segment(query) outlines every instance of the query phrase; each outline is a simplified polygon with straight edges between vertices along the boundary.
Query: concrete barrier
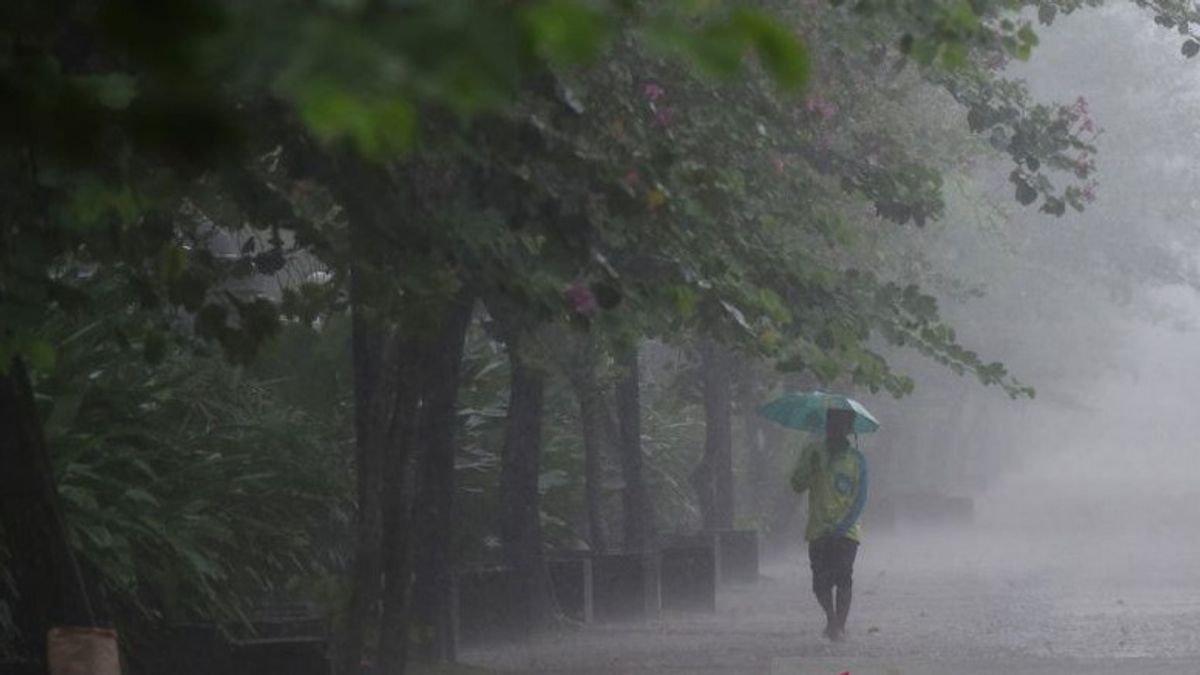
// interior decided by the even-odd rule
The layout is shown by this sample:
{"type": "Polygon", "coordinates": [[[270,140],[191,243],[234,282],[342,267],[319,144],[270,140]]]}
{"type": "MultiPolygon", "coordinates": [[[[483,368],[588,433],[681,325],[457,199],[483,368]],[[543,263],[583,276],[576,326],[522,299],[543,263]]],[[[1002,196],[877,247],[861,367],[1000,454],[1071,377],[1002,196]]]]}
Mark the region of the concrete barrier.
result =
{"type": "Polygon", "coordinates": [[[717,553],[712,536],[707,533],[687,536],[677,535],[665,538],[660,545],[660,566],[661,606],[664,611],[715,611],[716,605],[717,567],[717,553]]]}
{"type": "Polygon", "coordinates": [[[638,553],[605,553],[592,556],[593,616],[596,622],[634,621],[657,617],[661,605],[657,556],[638,553]]]}
{"type": "Polygon", "coordinates": [[[759,579],[759,538],[756,530],[718,530],[713,533],[714,537],[719,583],[751,582],[759,579]]]}
{"type": "Polygon", "coordinates": [[[248,632],[238,631],[230,640],[230,658],[234,675],[330,675],[333,666],[329,657],[329,635],[331,631],[328,618],[307,603],[269,602],[259,606],[250,613],[252,630],[248,632]]]}
{"type": "Polygon", "coordinates": [[[523,640],[531,633],[528,618],[523,610],[525,600],[522,596],[522,590],[514,571],[505,567],[481,567],[464,570],[458,574],[454,594],[456,644],[471,645],[523,640]]]}
{"type": "Polygon", "coordinates": [[[591,622],[594,614],[592,561],[590,557],[581,555],[551,559],[547,564],[559,610],[567,617],[586,623],[591,622]]]}
{"type": "Polygon", "coordinates": [[[332,668],[328,654],[326,638],[313,636],[309,637],[260,638],[245,640],[236,640],[231,643],[232,672],[236,675],[330,675],[332,668]]]}

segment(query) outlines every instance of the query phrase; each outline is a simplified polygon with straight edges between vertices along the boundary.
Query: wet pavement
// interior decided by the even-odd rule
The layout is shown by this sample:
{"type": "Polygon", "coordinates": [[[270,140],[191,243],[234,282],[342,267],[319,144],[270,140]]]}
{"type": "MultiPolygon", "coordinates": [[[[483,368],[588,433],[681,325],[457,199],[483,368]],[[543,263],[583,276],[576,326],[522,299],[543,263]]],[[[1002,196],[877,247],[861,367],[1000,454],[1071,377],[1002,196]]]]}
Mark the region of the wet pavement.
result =
{"type": "Polygon", "coordinates": [[[809,590],[807,563],[802,550],[766,565],[760,582],[721,589],[715,614],[671,614],[649,623],[588,626],[534,639],[521,644],[463,653],[466,662],[494,669],[541,673],[617,675],[650,673],[756,675],[804,675],[852,673],[859,675],[1035,675],[1200,673],[1200,560],[1175,539],[1111,534],[1034,535],[1027,532],[929,531],[867,538],[856,566],[855,600],[846,643],[832,644],[822,638],[823,618],[809,590]]]}

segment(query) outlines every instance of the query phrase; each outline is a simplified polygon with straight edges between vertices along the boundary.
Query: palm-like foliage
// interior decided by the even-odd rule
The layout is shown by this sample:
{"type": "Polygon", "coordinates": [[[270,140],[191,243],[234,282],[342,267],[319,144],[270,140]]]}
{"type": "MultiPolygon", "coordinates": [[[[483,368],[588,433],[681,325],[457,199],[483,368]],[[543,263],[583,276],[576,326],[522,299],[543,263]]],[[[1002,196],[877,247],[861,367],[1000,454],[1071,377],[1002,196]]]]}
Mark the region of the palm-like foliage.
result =
{"type": "Polygon", "coordinates": [[[321,535],[347,519],[347,473],[333,420],[285,402],[269,385],[214,358],[184,354],[152,366],[138,353],[109,342],[96,342],[85,329],[66,341],[56,373],[38,385],[48,417],[46,429],[72,543],[101,579],[106,592],[121,605],[153,618],[203,617],[225,619],[236,618],[257,593],[271,591],[340,563],[332,549],[322,546],[321,535]]]}

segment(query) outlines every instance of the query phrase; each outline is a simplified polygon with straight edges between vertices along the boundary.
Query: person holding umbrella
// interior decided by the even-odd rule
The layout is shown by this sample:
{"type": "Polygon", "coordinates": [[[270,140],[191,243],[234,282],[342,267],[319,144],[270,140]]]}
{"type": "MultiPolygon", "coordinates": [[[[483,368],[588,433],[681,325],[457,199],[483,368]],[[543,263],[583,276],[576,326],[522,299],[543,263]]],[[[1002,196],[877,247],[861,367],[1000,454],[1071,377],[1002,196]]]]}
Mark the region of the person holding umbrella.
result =
{"type": "Polygon", "coordinates": [[[845,397],[815,392],[811,394],[788,395],[762,408],[763,415],[789,427],[824,433],[824,438],[805,447],[791,476],[791,486],[798,493],[808,492],[808,519],[805,536],[809,549],[813,591],[826,615],[825,636],[834,641],[844,641],[846,623],[852,599],[853,567],[861,537],[860,521],[868,494],[868,475],[866,458],[849,440],[850,434],[878,430],[878,422],[857,402],[845,397]]]}

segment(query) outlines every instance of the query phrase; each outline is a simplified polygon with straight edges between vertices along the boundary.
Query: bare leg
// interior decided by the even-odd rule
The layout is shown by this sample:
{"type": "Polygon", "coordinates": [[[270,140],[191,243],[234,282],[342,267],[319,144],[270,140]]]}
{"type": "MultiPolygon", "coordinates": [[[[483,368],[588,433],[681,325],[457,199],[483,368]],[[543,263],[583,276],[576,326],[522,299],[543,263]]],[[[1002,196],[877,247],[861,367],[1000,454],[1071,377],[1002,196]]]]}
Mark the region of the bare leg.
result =
{"type": "Polygon", "coordinates": [[[848,585],[837,587],[835,620],[833,634],[833,639],[839,641],[844,639],[846,622],[848,617],[852,599],[852,592],[851,587],[848,585]]]}
{"type": "Polygon", "coordinates": [[[824,632],[824,636],[831,639],[835,638],[837,626],[837,616],[834,605],[833,589],[831,585],[814,591],[819,603],[826,614],[827,623],[824,632]]]}

